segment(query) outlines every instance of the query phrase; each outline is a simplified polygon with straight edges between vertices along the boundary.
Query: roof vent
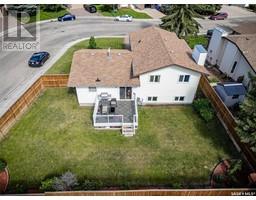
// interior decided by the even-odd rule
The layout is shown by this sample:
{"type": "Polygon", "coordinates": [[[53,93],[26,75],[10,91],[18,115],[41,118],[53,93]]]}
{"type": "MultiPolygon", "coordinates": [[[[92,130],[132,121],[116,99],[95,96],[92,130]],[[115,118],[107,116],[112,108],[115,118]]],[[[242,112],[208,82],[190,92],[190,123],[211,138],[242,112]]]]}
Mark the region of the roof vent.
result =
{"type": "Polygon", "coordinates": [[[118,53],[118,56],[121,56],[121,53],[118,53]]]}
{"type": "Polygon", "coordinates": [[[101,81],[98,77],[96,80],[96,82],[100,82],[101,81]]]}
{"type": "Polygon", "coordinates": [[[139,40],[138,43],[141,43],[141,40],[139,40]]]}
{"type": "Polygon", "coordinates": [[[246,37],[246,40],[250,40],[250,38],[246,37]]]}

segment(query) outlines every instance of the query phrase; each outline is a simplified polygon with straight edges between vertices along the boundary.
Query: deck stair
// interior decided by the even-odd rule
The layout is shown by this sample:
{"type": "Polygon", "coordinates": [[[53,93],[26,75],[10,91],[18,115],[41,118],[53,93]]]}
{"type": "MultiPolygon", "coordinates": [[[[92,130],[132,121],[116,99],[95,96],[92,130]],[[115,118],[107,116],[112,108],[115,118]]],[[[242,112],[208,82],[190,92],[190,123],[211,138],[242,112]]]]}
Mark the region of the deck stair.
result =
{"type": "Polygon", "coordinates": [[[131,125],[127,125],[123,124],[122,129],[122,133],[123,135],[128,137],[131,136],[135,135],[135,128],[133,124],[131,125]]]}

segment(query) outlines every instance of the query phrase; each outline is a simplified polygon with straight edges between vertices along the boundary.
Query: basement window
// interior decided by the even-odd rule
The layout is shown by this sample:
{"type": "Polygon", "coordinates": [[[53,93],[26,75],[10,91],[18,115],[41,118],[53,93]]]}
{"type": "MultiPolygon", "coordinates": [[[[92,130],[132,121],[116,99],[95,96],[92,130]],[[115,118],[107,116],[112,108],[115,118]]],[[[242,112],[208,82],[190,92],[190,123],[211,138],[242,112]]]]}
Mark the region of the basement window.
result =
{"type": "Polygon", "coordinates": [[[97,91],[96,87],[89,87],[89,92],[96,92],[97,91]]]}

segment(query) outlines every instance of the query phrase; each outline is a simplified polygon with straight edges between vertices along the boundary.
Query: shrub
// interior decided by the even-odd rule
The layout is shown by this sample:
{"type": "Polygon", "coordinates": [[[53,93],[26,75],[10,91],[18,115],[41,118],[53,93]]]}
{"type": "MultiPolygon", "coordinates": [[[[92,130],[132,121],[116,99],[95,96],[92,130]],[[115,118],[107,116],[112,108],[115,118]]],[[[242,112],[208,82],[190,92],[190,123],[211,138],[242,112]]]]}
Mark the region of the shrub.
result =
{"type": "Polygon", "coordinates": [[[86,190],[95,190],[102,189],[103,185],[103,183],[99,180],[88,180],[88,179],[84,181],[83,185],[83,189],[86,190]]]}
{"type": "Polygon", "coordinates": [[[1,160],[0,161],[0,172],[4,171],[7,165],[5,161],[1,160]]]}
{"type": "Polygon", "coordinates": [[[92,36],[91,36],[89,41],[89,45],[88,48],[91,49],[96,49],[97,47],[97,45],[94,37],[92,36]]]}
{"type": "Polygon", "coordinates": [[[43,4],[39,7],[44,11],[52,12],[56,12],[62,10],[63,8],[61,4],[43,4]]]}
{"type": "Polygon", "coordinates": [[[79,184],[78,183],[76,176],[73,173],[69,172],[67,172],[65,173],[59,177],[55,177],[53,181],[53,186],[52,186],[54,190],[61,191],[73,190],[71,189],[79,184]]]}
{"type": "Polygon", "coordinates": [[[214,116],[214,112],[208,99],[203,98],[199,98],[201,99],[198,99],[193,102],[193,106],[194,108],[206,122],[208,122],[212,120],[214,116]]]}
{"type": "Polygon", "coordinates": [[[41,182],[40,190],[43,191],[52,191],[53,190],[54,178],[49,178],[41,182]]]}

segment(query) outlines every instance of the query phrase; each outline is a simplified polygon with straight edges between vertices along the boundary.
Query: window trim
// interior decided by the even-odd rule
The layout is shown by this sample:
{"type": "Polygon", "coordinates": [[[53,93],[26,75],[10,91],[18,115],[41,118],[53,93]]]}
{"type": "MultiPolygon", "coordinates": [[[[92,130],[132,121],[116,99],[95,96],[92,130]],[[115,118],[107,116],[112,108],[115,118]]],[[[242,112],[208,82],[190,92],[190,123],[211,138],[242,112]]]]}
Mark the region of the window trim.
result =
{"type": "Polygon", "coordinates": [[[175,102],[184,102],[185,101],[185,96],[175,96],[174,99],[175,102]],[[183,98],[183,99],[182,98],[183,98]],[[181,99],[182,99],[182,100],[181,99]]]}
{"type": "Polygon", "coordinates": [[[148,102],[157,102],[158,100],[158,96],[148,96],[147,98],[148,102]],[[155,99],[155,100],[154,101],[154,99],[155,99]]]}
{"type": "Polygon", "coordinates": [[[178,79],[178,83],[189,83],[190,81],[190,79],[191,75],[189,74],[180,74],[178,79]],[[185,79],[188,78],[188,80],[185,79]]]}
{"type": "Polygon", "coordinates": [[[97,92],[97,87],[88,87],[89,92],[97,92]]]}
{"type": "Polygon", "coordinates": [[[149,82],[152,83],[160,83],[161,75],[150,75],[149,82]],[[157,82],[157,80],[158,80],[158,81],[157,82]]]}

